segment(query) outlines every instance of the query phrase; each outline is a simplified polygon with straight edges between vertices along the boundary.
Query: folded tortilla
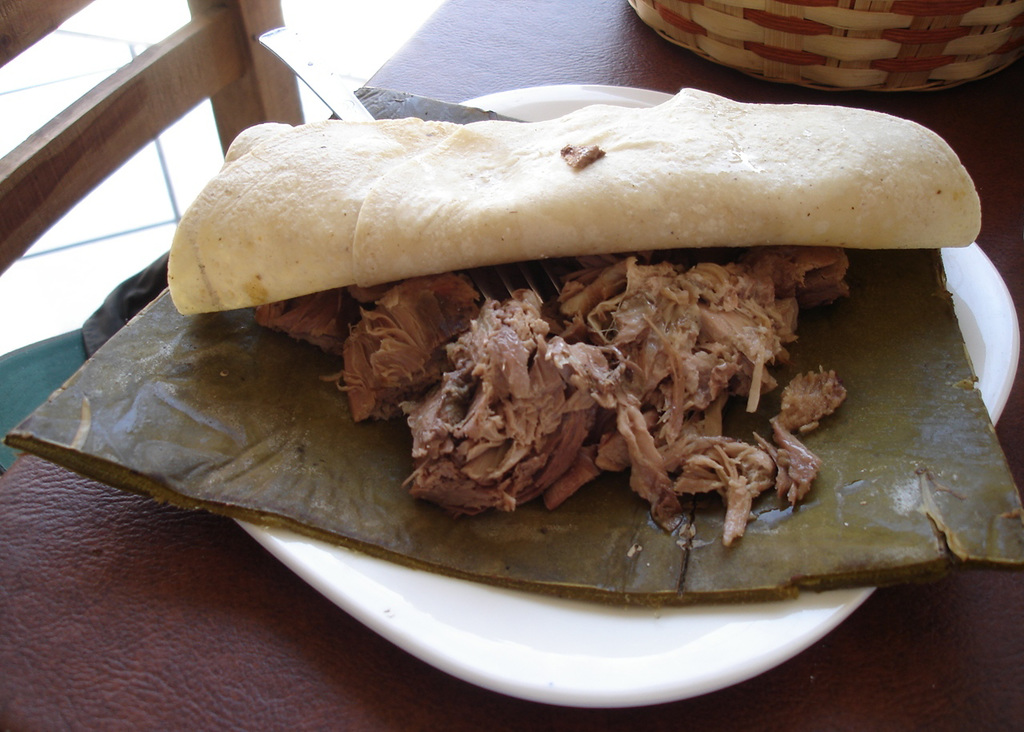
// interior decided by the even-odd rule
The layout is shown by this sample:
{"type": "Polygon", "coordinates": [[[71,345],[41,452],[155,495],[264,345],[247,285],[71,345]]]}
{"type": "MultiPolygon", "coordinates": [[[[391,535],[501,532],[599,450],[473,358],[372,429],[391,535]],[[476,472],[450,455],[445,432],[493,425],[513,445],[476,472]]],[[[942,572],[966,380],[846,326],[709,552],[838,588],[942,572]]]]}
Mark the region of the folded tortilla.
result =
{"type": "Polygon", "coordinates": [[[320,122],[294,127],[273,123],[256,126],[240,134],[226,154],[223,167],[186,211],[174,233],[167,277],[175,304],[182,313],[212,312],[247,307],[353,283],[353,235],[362,204],[370,189],[390,168],[431,147],[457,128],[455,124],[408,119],[364,123],[320,122]]]}
{"type": "Polygon", "coordinates": [[[947,143],[917,123],[870,111],[823,105],[766,105],[737,103],[709,93],[686,89],[659,106],[638,109],[596,104],[543,123],[484,121],[461,126],[413,119],[364,123],[322,122],[291,128],[259,128],[246,134],[229,153],[225,165],[184,215],[172,245],[169,269],[171,295],[177,308],[185,314],[247,307],[349,284],[372,285],[412,276],[527,259],[683,247],[778,245],[824,245],[866,249],[962,246],[972,242],[980,230],[980,203],[970,177],[947,143]],[[597,146],[604,155],[586,167],[570,167],[560,152],[566,146],[597,146]]]}

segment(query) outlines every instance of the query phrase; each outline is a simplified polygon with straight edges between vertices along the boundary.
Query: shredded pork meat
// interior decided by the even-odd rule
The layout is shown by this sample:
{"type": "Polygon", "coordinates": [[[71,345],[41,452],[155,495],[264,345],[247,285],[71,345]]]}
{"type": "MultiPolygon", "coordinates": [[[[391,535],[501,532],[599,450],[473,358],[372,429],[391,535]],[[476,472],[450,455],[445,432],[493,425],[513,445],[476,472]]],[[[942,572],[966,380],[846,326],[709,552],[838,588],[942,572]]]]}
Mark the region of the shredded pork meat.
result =
{"type": "Polygon", "coordinates": [[[508,511],[551,490],[549,505],[556,505],[597,474],[590,451],[583,448],[593,441],[592,431],[597,419],[600,400],[611,398],[611,370],[602,352],[590,345],[569,343],[557,336],[549,338],[549,325],[540,315],[540,299],[531,291],[520,291],[504,302],[488,301],[470,328],[449,349],[451,368],[431,395],[410,407],[408,420],[412,429],[414,470],[408,481],[412,495],[435,502],[455,514],[473,514],[489,508],[508,511]]]}
{"type": "Polygon", "coordinates": [[[467,328],[479,312],[477,292],[465,277],[452,273],[406,280],[386,290],[373,306],[361,308],[362,318],[352,329],[343,349],[344,362],[343,381],[354,419],[360,421],[369,418],[387,419],[401,415],[402,402],[420,397],[438,382],[447,363],[444,348],[449,341],[467,328]]]}
{"type": "Polygon", "coordinates": [[[799,375],[793,378],[787,385],[782,394],[781,411],[777,418],[779,425],[786,430],[806,433],[816,428],[822,418],[831,414],[842,404],[846,397],[845,387],[834,371],[824,372],[823,370],[799,375]]]}
{"type": "MultiPolygon", "coordinates": [[[[794,502],[807,493],[821,464],[789,431],[816,426],[817,420],[834,410],[846,395],[834,374],[802,377],[784,391],[784,411],[772,428],[777,447],[758,440],[753,444],[721,436],[721,407],[729,396],[745,397],[748,411],[756,411],[761,395],[777,386],[767,367],[788,357],[786,346],[794,341],[800,299],[820,304],[845,294],[846,257],[832,250],[764,249],[733,264],[701,263],[686,269],[669,263],[644,265],[630,257],[563,289],[562,313],[574,323],[573,332],[588,334],[593,342],[613,349],[624,365],[621,389],[632,398],[619,407],[618,434],[603,441],[597,464],[605,469],[631,469],[631,487],[640,494],[666,484],[677,495],[717,491],[728,508],[723,539],[727,545],[744,533],[753,499],[778,481],[786,487],[780,493],[794,502]]],[[[672,523],[654,511],[655,518],[665,526],[672,523]]]]}
{"type": "Polygon", "coordinates": [[[341,355],[350,327],[358,318],[358,305],[348,295],[344,289],[334,289],[288,300],[275,302],[260,306],[255,309],[255,321],[265,327],[285,333],[296,339],[311,343],[328,353],[341,355]]]}
{"type": "MultiPolygon", "coordinates": [[[[756,497],[771,488],[792,505],[808,494],[821,462],[796,436],[812,430],[844,401],[846,390],[834,373],[822,371],[798,376],[783,390],[781,412],[770,421],[771,439],[756,434],[750,442],[722,435],[722,411],[729,398],[740,397],[749,411],[757,411],[762,395],[778,386],[770,368],[789,359],[787,347],[795,341],[798,312],[847,295],[845,254],[839,249],[763,247],[732,261],[692,264],[636,256],[587,258],[566,280],[557,301],[545,303],[533,291],[520,291],[503,301],[483,302],[464,276],[453,274],[408,280],[389,288],[350,292],[351,299],[362,301],[361,318],[344,341],[344,382],[355,419],[390,418],[404,412],[412,432],[414,468],[406,483],[412,495],[435,503],[456,516],[492,509],[507,511],[540,497],[549,508],[557,507],[603,471],[630,471],[629,487],[650,504],[652,520],[669,531],[682,522],[682,496],[718,493],[727,507],[722,542],[728,545],[743,535],[756,497]]],[[[293,302],[272,325],[311,341],[308,333],[335,332],[343,317],[324,315],[328,328],[294,326],[317,320],[293,302]]]]}

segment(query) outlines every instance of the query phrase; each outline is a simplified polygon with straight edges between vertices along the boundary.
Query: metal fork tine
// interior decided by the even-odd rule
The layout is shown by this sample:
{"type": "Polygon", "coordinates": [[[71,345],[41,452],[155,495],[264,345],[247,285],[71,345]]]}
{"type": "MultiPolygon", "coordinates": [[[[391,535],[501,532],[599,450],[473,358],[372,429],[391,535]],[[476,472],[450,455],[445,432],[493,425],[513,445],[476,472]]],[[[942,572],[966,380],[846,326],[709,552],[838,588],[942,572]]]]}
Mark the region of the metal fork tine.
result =
{"type": "Polygon", "coordinates": [[[469,269],[465,272],[484,297],[501,301],[508,298],[511,293],[519,289],[531,289],[545,300],[557,296],[560,290],[557,277],[546,262],[538,261],[469,269]]]}
{"type": "Polygon", "coordinates": [[[493,267],[510,294],[520,289],[529,289],[530,285],[522,273],[519,267],[515,265],[497,265],[493,267]]]}
{"type": "Polygon", "coordinates": [[[536,260],[526,264],[532,274],[531,285],[545,300],[555,298],[561,293],[560,279],[553,268],[553,263],[548,260],[536,260]]]}
{"type": "Polygon", "coordinates": [[[527,262],[521,262],[517,264],[517,268],[522,278],[526,283],[527,286],[543,298],[547,296],[543,286],[543,281],[538,279],[531,263],[527,262]]]}
{"type": "Polygon", "coordinates": [[[486,298],[500,301],[505,299],[510,295],[509,291],[492,267],[480,267],[466,270],[466,273],[482,295],[486,298]]]}

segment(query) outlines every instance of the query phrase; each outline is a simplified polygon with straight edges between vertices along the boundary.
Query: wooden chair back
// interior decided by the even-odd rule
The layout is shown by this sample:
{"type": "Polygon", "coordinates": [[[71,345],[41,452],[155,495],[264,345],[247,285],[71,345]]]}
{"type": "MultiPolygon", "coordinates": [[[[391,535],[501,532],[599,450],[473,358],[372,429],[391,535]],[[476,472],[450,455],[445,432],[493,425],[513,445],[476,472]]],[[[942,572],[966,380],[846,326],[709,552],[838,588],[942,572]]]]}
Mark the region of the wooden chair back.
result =
{"type": "MultiPolygon", "coordinates": [[[[285,66],[259,46],[257,38],[264,31],[283,24],[280,0],[188,0],[191,22],[144,51],[58,115],[0,161],[0,274],[8,268],[51,226],[118,167],[199,103],[210,99],[223,150],[243,128],[265,121],[301,123],[302,115],[295,77],[285,66]]],[[[87,0],[0,0],[0,65],[4,65],[91,2],[87,0]]]]}

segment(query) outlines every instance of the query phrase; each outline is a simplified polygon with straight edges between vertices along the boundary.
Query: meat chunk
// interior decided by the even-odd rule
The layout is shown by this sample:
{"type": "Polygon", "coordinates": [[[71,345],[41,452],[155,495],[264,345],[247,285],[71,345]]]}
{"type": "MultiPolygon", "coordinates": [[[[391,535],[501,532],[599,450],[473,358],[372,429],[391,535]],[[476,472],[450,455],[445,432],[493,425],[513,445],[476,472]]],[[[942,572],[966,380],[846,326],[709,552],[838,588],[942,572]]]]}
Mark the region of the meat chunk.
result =
{"type": "Polygon", "coordinates": [[[839,248],[792,246],[788,247],[761,247],[751,248],[740,261],[757,277],[764,277],[773,281],[777,297],[795,297],[802,308],[809,308],[830,303],[841,297],[849,296],[849,288],[844,279],[850,265],[845,251],[839,248]]]}
{"type": "Polygon", "coordinates": [[[778,445],[778,449],[773,456],[778,467],[776,486],[779,496],[787,499],[790,504],[795,504],[807,494],[821,467],[821,460],[809,450],[775,418],[772,422],[774,442],[778,445]]]}
{"type": "Polygon", "coordinates": [[[673,486],[645,417],[636,402],[628,397],[620,397],[617,413],[617,430],[623,440],[629,460],[630,474],[630,488],[650,503],[652,519],[661,527],[669,531],[679,524],[682,511],[681,505],[673,490],[673,486]]]}
{"type": "Polygon", "coordinates": [[[783,391],[781,410],[777,418],[779,424],[784,430],[805,433],[816,428],[822,418],[833,413],[845,400],[847,392],[842,382],[833,371],[819,371],[799,375],[793,378],[783,391]]]}
{"type": "Polygon", "coordinates": [[[560,151],[561,156],[570,167],[577,170],[585,168],[605,155],[605,152],[599,146],[593,145],[586,145],[582,146],[574,145],[565,145],[560,151]]]}
{"type": "Polygon", "coordinates": [[[358,318],[358,304],[347,295],[345,289],[340,288],[259,306],[255,310],[255,321],[262,326],[285,333],[293,338],[310,343],[329,353],[341,355],[350,327],[358,318]]]}
{"type": "Polygon", "coordinates": [[[468,327],[479,311],[477,292],[465,277],[451,273],[408,279],[390,288],[370,307],[362,308],[362,317],[345,342],[343,350],[344,364],[343,379],[353,417],[357,421],[373,418],[386,419],[402,415],[400,404],[407,400],[419,398],[438,382],[447,363],[445,346],[468,327]]]}
{"type": "Polygon", "coordinates": [[[846,398],[846,389],[833,371],[818,371],[799,375],[793,378],[783,391],[781,412],[771,420],[775,448],[762,441],[762,446],[768,451],[777,465],[776,490],[779,496],[794,505],[806,496],[821,467],[821,461],[794,435],[794,431],[805,433],[817,428],[821,419],[835,411],[846,398]]]}

